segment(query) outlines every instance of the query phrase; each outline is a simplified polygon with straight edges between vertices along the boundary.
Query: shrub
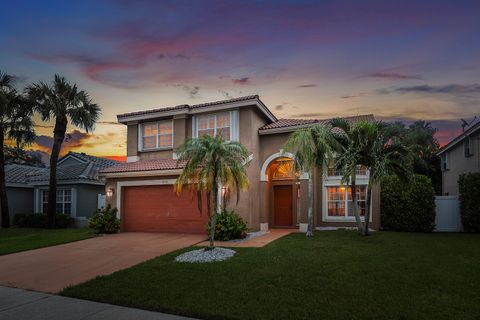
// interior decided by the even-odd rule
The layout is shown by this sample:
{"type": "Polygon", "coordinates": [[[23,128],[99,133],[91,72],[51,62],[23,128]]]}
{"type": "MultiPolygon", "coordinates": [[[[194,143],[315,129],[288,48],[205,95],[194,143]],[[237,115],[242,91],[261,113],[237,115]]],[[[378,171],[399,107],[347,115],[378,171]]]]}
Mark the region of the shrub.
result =
{"type": "Polygon", "coordinates": [[[468,173],[460,175],[459,180],[460,206],[460,210],[462,223],[465,231],[470,232],[480,232],[480,173],[468,173]]]}
{"type": "MultiPolygon", "coordinates": [[[[18,227],[29,228],[47,228],[47,218],[46,214],[39,213],[37,214],[16,214],[14,217],[13,224],[18,227]]],[[[74,218],[73,218],[66,214],[56,214],[55,223],[55,228],[67,228],[73,226],[74,222],[74,218]]]]}
{"type": "Polygon", "coordinates": [[[112,209],[110,205],[107,205],[107,207],[103,209],[98,209],[89,220],[89,228],[93,229],[97,234],[104,233],[109,234],[118,232],[120,229],[120,221],[117,217],[117,208],[112,209]]]}
{"type": "MultiPolygon", "coordinates": [[[[248,228],[246,222],[233,210],[229,212],[227,211],[217,214],[215,233],[215,239],[221,241],[226,241],[236,239],[242,239],[246,237],[248,228]]],[[[210,221],[207,226],[207,231],[210,235],[211,226],[210,221]]]]}
{"type": "Polygon", "coordinates": [[[386,177],[383,181],[381,187],[381,223],[382,229],[386,230],[416,232],[431,232],[435,226],[435,192],[430,179],[426,176],[422,175],[414,175],[408,185],[402,183],[398,177],[394,176],[386,177]]]}

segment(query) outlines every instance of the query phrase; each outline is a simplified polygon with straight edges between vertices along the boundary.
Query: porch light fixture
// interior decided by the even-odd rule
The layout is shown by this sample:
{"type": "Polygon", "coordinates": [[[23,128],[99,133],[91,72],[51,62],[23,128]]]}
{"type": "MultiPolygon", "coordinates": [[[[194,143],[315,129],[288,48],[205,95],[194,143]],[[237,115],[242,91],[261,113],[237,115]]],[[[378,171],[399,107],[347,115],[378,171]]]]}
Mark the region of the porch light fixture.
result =
{"type": "Polygon", "coordinates": [[[107,188],[106,194],[108,197],[112,197],[113,196],[115,191],[114,188],[109,188],[108,190],[107,188]]]}

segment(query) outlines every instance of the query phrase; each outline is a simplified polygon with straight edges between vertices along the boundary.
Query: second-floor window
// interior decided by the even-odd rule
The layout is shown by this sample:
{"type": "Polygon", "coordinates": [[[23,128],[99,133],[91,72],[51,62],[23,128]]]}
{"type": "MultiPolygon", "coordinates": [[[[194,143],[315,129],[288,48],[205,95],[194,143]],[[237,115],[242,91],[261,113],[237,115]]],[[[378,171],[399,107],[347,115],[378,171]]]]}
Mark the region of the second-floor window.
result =
{"type": "Polygon", "coordinates": [[[167,120],[163,121],[142,124],[141,136],[142,150],[147,150],[169,148],[173,146],[173,120],[167,120]]]}
{"type": "MultiPolygon", "coordinates": [[[[331,177],[343,176],[343,171],[344,170],[336,168],[333,165],[328,167],[328,176],[331,177]]],[[[361,165],[358,165],[356,169],[356,175],[359,176],[363,176],[367,175],[367,169],[365,166],[361,165]]]]}
{"type": "Polygon", "coordinates": [[[229,112],[222,113],[214,114],[199,116],[197,119],[197,136],[200,137],[204,135],[208,135],[212,137],[217,135],[221,135],[225,140],[230,140],[230,135],[231,121],[229,112]]]}

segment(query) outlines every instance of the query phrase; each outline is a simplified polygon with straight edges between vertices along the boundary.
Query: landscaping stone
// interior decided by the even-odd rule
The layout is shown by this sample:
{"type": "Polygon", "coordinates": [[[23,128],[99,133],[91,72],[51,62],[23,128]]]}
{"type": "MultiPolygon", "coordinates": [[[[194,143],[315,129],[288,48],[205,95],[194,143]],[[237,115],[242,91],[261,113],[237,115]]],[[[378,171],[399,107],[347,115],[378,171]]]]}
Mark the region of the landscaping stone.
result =
{"type": "Polygon", "coordinates": [[[236,252],[234,250],[223,248],[217,248],[212,249],[206,249],[204,248],[197,250],[187,252],[180,255],[175,258],[175,261],[179,262],[198,263],[210,262],[219,261],[223,261],[230,258],[234,256],[236,252]]]}

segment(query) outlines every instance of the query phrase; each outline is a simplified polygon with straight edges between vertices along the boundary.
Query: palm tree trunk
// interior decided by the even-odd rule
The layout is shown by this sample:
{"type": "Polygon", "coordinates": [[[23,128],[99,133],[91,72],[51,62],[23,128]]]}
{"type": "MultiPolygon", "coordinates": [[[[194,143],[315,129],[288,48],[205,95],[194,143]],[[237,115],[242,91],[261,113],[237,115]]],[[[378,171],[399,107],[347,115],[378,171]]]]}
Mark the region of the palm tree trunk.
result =
{"type": "Polygon", "coordinates": [[[352,200],[353,212],[359,233],[362,234],[363,232],[363,225],[358,210],[358,201],[357,197],[356,174],[354,174],[351,179],[352,200]]]}
{"type": "Polygon", "coordinates": [[[308,182],[308,199],[309,203],[308,208],[308,224],[306,236],[309,237],[313,236],[315,234],[313,233],[314,227],[313,206],[313,169],[310,173],[310,176],[308,182]]]}
{"type": "Polygon", "coordinates": [[[370,181],[367,188],[366,203],[366,209],[364,227],[363,233],[365,236],[369,235],[369,225],[370,215],[371,197],[371,185],[370,181]]]}
{"type": "Polygon", "coordinates": [[[0,124],[0,182],[0,193],[1,215],[1,228],[10,228],[10,220],[8,202],[7,194],[6,190],[5,173],[5,167],[4,144],[4,138],[5,134],[3,124],[0,124]]]}
{"type": "Polygon", "coordinates": [[[64,140],[66,131],[67,123],[68,123],[66,117],[63,119],[57,117],[54,129],[53,145],[50,160],[50,167],[49,190],[48,198],[47,219],[47,226],[50,228],[55,228],[56,203],[57,179],[57,163],[62,144],[64,140]]]}
{"type": "Polygon", "coordinates": [[[215,172],[213,182],[214,183],[212,195],[212,202],[213,202],[211,218],[210,223],[211,221],[210,236],[210,248],[213,249],[214,247],[214,240],[216,228],[216,223],[218,204],[218,191],[219,187],[217,181],[217,176],[215,172]]]}

